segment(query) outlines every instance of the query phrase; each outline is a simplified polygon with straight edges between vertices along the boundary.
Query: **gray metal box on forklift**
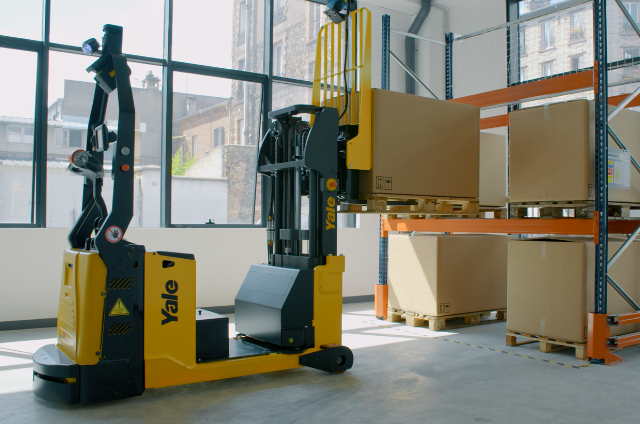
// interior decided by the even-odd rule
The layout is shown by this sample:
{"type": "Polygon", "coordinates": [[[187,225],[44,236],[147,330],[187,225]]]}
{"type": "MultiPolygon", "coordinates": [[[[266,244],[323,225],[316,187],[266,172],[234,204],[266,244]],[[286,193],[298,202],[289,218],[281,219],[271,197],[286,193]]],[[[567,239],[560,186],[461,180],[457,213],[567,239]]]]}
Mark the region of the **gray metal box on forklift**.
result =
{"type": "Polygon", "coordinates": [[[254,264],[247,275],[235,299],[235,312],[236,332],[247,334],[256,339],[278,346],[296,348],[309,348],[314,346],[314,330],[312,326],[313,314],[313,269],[305,269],[287,268],[254,264]]]}

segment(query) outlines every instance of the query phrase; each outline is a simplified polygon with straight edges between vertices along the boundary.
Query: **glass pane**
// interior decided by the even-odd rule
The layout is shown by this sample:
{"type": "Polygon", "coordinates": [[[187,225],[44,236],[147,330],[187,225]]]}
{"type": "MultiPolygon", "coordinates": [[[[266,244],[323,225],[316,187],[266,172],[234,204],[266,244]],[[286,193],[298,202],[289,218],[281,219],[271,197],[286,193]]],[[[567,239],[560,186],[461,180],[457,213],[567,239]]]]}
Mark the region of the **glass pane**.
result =
{"type": "Polygon", "coordinates": [[[311,104],[312,100],[312,88],[310,87],[279,83],[273,83],[272,88],[272,110],[276,110],[297,104],[311,104]]]}
{"type": "Polygon", "coordinates": [[[256,183],[256,165],[257,149],[260,139],[261,101],[262,91],[261,84],[181,73],[174,73],[172,184],[172,224],[204,224],[211,221],[216,224],[254,224],[254,194],[256,183]]]}
{"type": "Polygon", "coordinates": [[[273,32],[273,74],[281,77],[313,81],[313,66],[315,62],[317,35],[322,25],[330,21],[322,12],[327,6],[303,0],[275,0],[274,5],[273,32]]]}
{"type": "Polygon", "coordinates": [[[243,70],[259,73],[263,73],[264,27],[264,0],[205,1],[197,0],[180,0],[173,3],[173,60],[230,69],[243,70]],[[247,9],[246,4],[251,5],[247,9]]]}
{"type": "Polygon", "coordinates": [[[9,63],[20,64],[20,66],[0,66],[0,223],[32,223],[32,215],[33,152],[36,74],[37,68],[37,53],[0,48],[0,63],[9,63]]]}
{"type": "Polygon", "coordinates": [[[76,46],[81,46],[82,42],[90,38],[95,38],[101,43],[104,23],[123,26],[123,52],[131,54],[153,57],[163,57],[164,23],[164,0],[112,0],[107,3],[99,2],[90,2],[82,0],[65,0],[63,1],[52,1],[51,12],[51,31],[50,36],[51,42],[76,46]]]}
{"type": "MultiPolygon", "coordinates": [[[[50,56],[49,102],[48,117],[47,208],[47,227],[71,227],[81,212],[81,199],[83,187],[83,178],[71,173],[67,169],[69,155],[76,150],[86,148],[88,122],[95,86],[92,75],[84,71],[96,58],[71,54],[52,52],[50,56]]],[[[158,227],[160,223],[160,167],[162,108],[162,85],[159,76],[162,71],[160,67],[129,62],[132,72],[131,81],[136,112],[135,136],[136,140],[135,151],[134,217],[131,222],[130,227],[158,227]]],[[[103,195],[108,211],[112,210],[113,182],[110,174],[112,155],[115,148],[113,145],[105,154],[105,174],[103,195]]],[[[117,132],[118,117],[117,90],[110,94],[105,122],[111,131],[117,132]]]]}
{"type": "Polygon", "coordinates": [[[42,40],[42,0],[22,0],[18,1],[6,1],[2,2],[0,17],[0,35],[38,40],[42,40]]]}

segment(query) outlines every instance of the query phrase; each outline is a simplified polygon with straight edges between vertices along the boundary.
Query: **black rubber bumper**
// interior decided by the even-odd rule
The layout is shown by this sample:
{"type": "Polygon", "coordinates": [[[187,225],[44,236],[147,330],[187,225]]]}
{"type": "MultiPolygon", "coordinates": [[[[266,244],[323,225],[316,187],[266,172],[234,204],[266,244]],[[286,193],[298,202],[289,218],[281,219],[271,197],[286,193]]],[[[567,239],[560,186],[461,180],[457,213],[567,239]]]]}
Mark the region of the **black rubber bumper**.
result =
{"type": "Polygon", "coordinates": [[[68,404],[76,404],[80,402],[80,386],[79,381],[80,367],[69,358],[54,345],[46,345],[37,350],[33,357],[33,393],[40,398],[57,403],[68,404]]]}
{"type": "Polygon", "coordinates": [[[321,350],[308,354],[299,356],[299,364],[305,366],[332,373],[341,373],[349,369],[353,366],[353,353],[347,346],[333,345],[332,346],[322,347],[321,350]]]}

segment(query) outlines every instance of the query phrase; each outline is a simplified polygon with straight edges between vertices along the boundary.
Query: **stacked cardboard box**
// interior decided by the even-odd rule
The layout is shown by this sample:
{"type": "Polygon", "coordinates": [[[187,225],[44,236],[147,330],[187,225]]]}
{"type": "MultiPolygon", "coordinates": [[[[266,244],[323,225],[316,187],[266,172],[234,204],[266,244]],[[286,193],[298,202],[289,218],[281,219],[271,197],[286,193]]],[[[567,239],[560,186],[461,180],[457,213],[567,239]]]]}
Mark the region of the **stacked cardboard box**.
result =
{"type": "Polygon", "coordinates": [[[507,202],[506,198],[507,192],[507,147],[506,136],[496,134],[480,132],[479,200],[480,206],[493,207],[505,207],[507,202]]]}
{"type": "MultiPolygon", "coordinates": [[[[595,170],[595,128],[594,117],[595,105],[592,101],[580,100],[518,110],[510,113],[509,168],[510,202],[561,201],[585,201],[594,198],[595,170]]],[[[633,155],[640,156],[640,113],[624,109],[620,111],[609,123],[612,128],[633,155]]],[[[630,181],[630,189],[609,189],[609,202],[640,202],[640,174],[631,168],[630,181]]],[[[610,137],[609,148],[618,148],[610,137]]]]}
{"type": "Polygon", "coordinates": [[[360,191],[363,196],[388,197],[436,197],[463,199],[468,198],[477,199],[479,195],[479,161],[480,111],[478,107],[438,100],[407,94],[375,89],[372,94],[372,169],[360,172],[360,191]]]}
{"type": "MultiPolygon", "coordinates": [[[[575,342],[585,342],[587,337],[587,316],[594,308],[595,246],[591,237],[557,238],[521,240],[510,240],[509,245],[508,270],[508,309],[507,330],[575,342]]],[[[614,264],[609,271],[612,278],[634,299],[638,299],[640,292],[640,242],[633,242],[614,264]]],[[[610,289],[608,297],[608,313],[618,313],[633,312],[632,308],[615,291],[610,289]]],[[[640,324],[612,327],[612,336],[640,330],[640,324]]],[[[610,258],[624,243],[623,239],[611,237],[608,242],[610,258]]]]}
{"type": "Polygon", "coordinates": [[[390,308],[432,316],[443,316],[501,309],[506,308],[507,246],[510,237],[491,235],[389,235],[388,283],[389,287],[388,303],[390,308]]]}

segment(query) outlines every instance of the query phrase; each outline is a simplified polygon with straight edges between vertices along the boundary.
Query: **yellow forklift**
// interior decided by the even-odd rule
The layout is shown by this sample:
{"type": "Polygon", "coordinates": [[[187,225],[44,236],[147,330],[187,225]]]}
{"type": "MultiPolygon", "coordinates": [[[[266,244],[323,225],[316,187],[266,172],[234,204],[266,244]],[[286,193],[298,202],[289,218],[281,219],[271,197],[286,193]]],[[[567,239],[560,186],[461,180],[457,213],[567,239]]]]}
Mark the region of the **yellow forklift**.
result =
{"type": "Polygon", "coordinates": [[[86,150],[78,150],[70,158],[69,170],[84,177],[83,210],[68,238],[70,248],[64,253],[57,328],[57,344],[42,347],[34,354],[33,391],[40,398],[66,404],[99,402],[141,395],[146,388],[155,388],[236,377],[306,366],[333,373],[342,373],[353,366],[353,353],[341,343],[342,279],[346,258],[337,255],[337,207],[352,176],[345,163],[347,144],[357,131],[357,125],[340,125],[339,108],[304,105],[293,106],[268,114],[274,120],[260,148],[258,170],[267,177],[268,209],[262,213],[267,217],[268,263],[252,265],[235,299],[235,322],[238,335],[229,339],[228,318],[196,307],[196,263],[193,254],[152,251],[123,239],[133,215],[135,109],[126,57],[122,53],[122,27],[105,24],[102,46],[93,38],[84,43],[83,51],[100,56],[86,71],[95,73],[96,87],[89,120],[86,150]],[[112,148],[113,208],[108,214],[101,192],[104,176],[103,155],[112,148]],[[108,97],[117,88],[119,112],[117,133],[111,132],[104,123],[108,97]],[[309,230],[301,229],[301,196],[309,197],[309,230]],[[313,124],[301,120],[300,114],[311,114],[313,124]]]}

